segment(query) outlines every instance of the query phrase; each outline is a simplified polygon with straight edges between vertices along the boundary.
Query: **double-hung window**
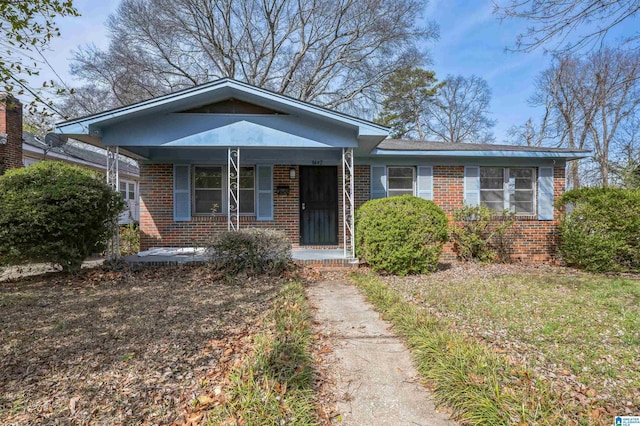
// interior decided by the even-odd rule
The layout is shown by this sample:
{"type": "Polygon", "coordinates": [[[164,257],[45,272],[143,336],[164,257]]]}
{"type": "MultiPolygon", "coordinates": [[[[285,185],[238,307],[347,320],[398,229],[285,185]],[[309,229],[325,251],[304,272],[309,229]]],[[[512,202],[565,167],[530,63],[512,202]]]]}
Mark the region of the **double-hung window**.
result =
{"type": "MultiPolygon", "coordinates": [[[[228,191],[227,172],[226,167],[220,166],[208,166],[194,166],[193,175],[194,213],[199,215],[216,214],[226,213],[228,191]]],[[[240,168],[240,189],[239,193],[240,201],[239,206],[241,214],[255,214],[255,168],[252,166],[244,166],[240,168]]]]}
{"type": "Polygon", "coordinates": [[[195,214],[210,214],[221,213],[223,208],[223,192],[224,185],[223,170],[223,166],[194,166],[194,210],[195,214]]]}
{"type": "Polygon", "coordinates": [[[536,176],[534,168],[513,168],[491,167],[480,167],[480,200],[482,204],[493,210],[498,211],[508,210],[520,215],[535,215],[536,210],[535,195],[536,176]]]}
{"type": "Polygon", "coordinates": [[[387,183],[387,197],[409,194],[410,195],[415,195],[415,167],[403,167],[389,166],[387,169],[388,182],[387,183]]]}
{"type": "Polygon", "coordinates": [[[255,167],[240,167],[240,189],[239,193],[240,199],[240,214],[255,214],[255,167]]]}

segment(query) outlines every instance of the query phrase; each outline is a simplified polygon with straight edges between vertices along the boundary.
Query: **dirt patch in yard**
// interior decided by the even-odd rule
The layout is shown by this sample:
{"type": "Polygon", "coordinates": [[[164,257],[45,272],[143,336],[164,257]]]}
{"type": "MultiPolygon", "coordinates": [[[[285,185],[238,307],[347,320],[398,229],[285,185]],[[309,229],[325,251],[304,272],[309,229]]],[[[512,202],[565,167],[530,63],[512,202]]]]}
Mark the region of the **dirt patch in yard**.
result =
{"type": "Polygon", "coordinates": [[[228,283],[213,276],[205,266],[152,269],[135,272],[106,272],[100,269],[87,270],[73,276],[56,274],[0,284],[0,424],[168,424],[181,418],[185,407],[196,396],[206,380],[206,374],[228,360],[253,331],[260,314],[266,310],[280,287],[281,279],[246,279],[228,283]]]}

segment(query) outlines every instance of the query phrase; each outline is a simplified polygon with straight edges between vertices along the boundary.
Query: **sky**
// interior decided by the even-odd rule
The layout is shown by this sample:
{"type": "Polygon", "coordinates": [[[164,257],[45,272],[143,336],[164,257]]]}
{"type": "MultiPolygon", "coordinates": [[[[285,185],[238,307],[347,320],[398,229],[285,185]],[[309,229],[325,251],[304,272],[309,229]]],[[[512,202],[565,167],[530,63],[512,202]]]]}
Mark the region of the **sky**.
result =
{"type": "MultiPolygon", "coordinates": [[[[533,93],[535,77],[550,65],[551,57],[540,50],[527,53],[517,53],[506,51],[505,47],[513,47],[517,35],[526,29],[526,23],[521,21],[501,22],[493,13],[493,2],[489,0],[430,0],[425,10],[425,18],[436,22],[440,27],[440,39],[435,42],[424,43],[423,47],[429,50],[432,62],[428,67],[436,72],[436,77],[442,80],[448,74],[469,76],[475,75],[486,80],[492,89],[491,116],[497,122],[494,131],[497,143],[508,142],[508,130],[514,125],[521,125],[530,117],[536,117],[541,113],[527,103],[533,93]]],[[[82,44],[92,43],[101,48],[106,48],[109,42],[104,24],[110,14],[116,11],[120,0],[75,0],[74,4],[80,13],[81,17],[63,18],[58,22],[62,33],[60,38],[54,39],[45,55],[52,67],[68,86],[81,84],[74,81],[69,72],[69,65],[75,48],[82,44]]],[[[49,67],[43,67],[37,84],[50,79],[59,80],[49,67]]]]}

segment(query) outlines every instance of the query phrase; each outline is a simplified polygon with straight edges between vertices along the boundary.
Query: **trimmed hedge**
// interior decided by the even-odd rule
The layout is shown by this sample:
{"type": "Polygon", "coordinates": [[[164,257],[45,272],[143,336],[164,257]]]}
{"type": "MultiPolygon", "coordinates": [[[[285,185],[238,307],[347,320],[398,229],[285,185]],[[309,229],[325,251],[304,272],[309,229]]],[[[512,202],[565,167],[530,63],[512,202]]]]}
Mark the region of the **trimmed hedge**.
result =
{"type": "Polygon", "coordinates": [[[118,216],[125,206],[120,194],[115,191],[95,172],[82,168],[55,161],[44,161],[29,167],[11,170],[0,177],[0,263],[17,264],[27,262],[47,262],[59,265],[67,272],[79,269],[83,260],[90,255],[104,250],[106,242],[116,229],[118,216]]]}
{"type": "Polygon", "coordinates": [[[448,240],[448,220],[444,212],[433,202],[409,195],[402,196],[371,200],[362,205],[356,213],[356,248],[358,257],[369,264],[376,271],[383,271],[393,274],[402,275],[435,272],[444,243],[448,240]]]}
{"type": "Polygon", "coordinates": [[[561,243],[559,249],[560,254],[567,264],[592,272],[625,271],[640,271],[640,191],[615,188],[581,188],[567,192],[556,202],[559,207],[569,207],[560,224],[561,243]]]}

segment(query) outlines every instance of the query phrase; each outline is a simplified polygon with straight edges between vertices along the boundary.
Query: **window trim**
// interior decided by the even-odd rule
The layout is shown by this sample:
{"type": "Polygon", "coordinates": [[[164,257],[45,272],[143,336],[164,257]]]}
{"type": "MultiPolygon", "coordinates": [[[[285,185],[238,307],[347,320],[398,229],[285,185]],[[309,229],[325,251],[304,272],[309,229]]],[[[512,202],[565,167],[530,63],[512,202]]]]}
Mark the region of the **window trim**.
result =
{"type": "MultiPolygon", "coordinates": [[[[190,169],[191,179],[191,200],[192,216],[205,217],[226,217],[227,215],[226,211],[228,199],[228,178],[227,165],[221,164],[192,164],[190,169]],[[196,189],[195,176],[196,167],[220,167],[222,175],[222,186],[220,190],[222,191],[222,197],[221,195],[222,204],[219,208],[219,212],[215,213],[200,213],[196,212],[196,200],[195,193],[196,189]]],[[[253,181],[253,186],[251,189],[253,192],[253,212],[240,212],[240,216],[251,217],[256,216],[257,204],[257,182],[256,165],[240,165],[240,168],[252,168],[254,172],[253,181]]],[[[205,187],[199,190],[207,190],[205,187]]],[[[209,189],[213,191],[218,189],[209,189]]]]}
{"type": "MultiPolygon", "coordinates": [[[[483,191],[496,191],[499,189],[482,189],[482,169],[501,169],[502,173],[503,187],[502,186],[503,200],[503,204],[504,210],[511,211],[511,204],[510,200],[511,196],[511,192],[509,188],[510,172],[513,169],[527,169],[532,171],[532,188],[526,190],[532,192],[532,207],[533,211],[529,212],[514,212],[515,216],[522,217],[536,216],[538,208],[537,191],[537,175],[538,177],[537,167],[531,166],[511,167],[489,166],[479,166],[479,185],[478,189],[479,193],[479,199],[480,205],[483,205],[482,195],[483,191]]],[[[514,188],[514,192],[519,190],[514,188]]]]}
{"type": "Polygon", "coordinates": [[[121,186],[124,185],[125,187],[124,191],[126,195],[122,198],[128,203],[137,200],[138,196],[137,192],[137,186],[135,181],[126,179],[119,179],[119,186],[118,191],[122,196],[122,192],[121,186]]]}
{"type": "Polygon", "coordinates": [[[417,172],[415,166],[391,165],[386,167],[386,198],[387,198],[399,195],[391,195],[389,191],[406,191],[406,189],[403,190],[399,189],[394,190],[390,188],[390,175],[389,170],[391,169],[406,168],[410,168],[412,171],[412,195],[416,197],[417,183],[417,172]]]}

